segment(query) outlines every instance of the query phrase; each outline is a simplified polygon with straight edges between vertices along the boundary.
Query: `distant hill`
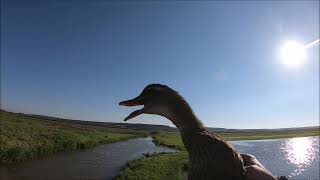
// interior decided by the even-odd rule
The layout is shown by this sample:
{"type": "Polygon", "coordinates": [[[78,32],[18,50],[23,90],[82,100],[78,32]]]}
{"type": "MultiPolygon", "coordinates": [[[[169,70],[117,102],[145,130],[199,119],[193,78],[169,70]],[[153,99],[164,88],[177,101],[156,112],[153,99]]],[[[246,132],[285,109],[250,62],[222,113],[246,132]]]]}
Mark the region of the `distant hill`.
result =
{"type": "Polygon", "coordinates": [[[127,123],[123,123],[103,122],[90,121],[82,120],[78,120],[59,118],[53,117],[40,115],[26,114],[23,115],[35,118],[50,120],[54,121],[63,122],[73,123],[80,124],[98,126],[110,128],[117,128],[136,129],[155,130],[169,131],[172,132],[177,131],[177,128],[174,128],[169,126],[161,125],[143,124],[137,123],[133,124],[127,123]]]}
{"type": "MultiPolygon", "coordinates": [[[[36,118],[49,120],[61,122],[65,122],[72,123],[89,125],[105,127],[110,128],[116,128],[137,129],[152,130],[156,131],[159,130],[163,131],[176,132],[179,130],[177,128],[164,125],[143,124],[139,123],[132,124],[128,123],[122,123],[104,122],[100,122],[81,120],[68,119],[52,117],[48,116],[31,114],[17,113],[18,114],[22,114],[22,115],[31,117],[36,118]]],[[[312,126],[308,127],[301,127],[289,128],[267,129],[233,129],[221,128],[207,127],[208,131],[213,132],[264,132],[268,131],[272,132],[298,130],[319,129],[320,127],[318,126],[312,126]]],[[[1,109],[1,111],[3,111],[8,112],[6,111],[1,109]]]]}

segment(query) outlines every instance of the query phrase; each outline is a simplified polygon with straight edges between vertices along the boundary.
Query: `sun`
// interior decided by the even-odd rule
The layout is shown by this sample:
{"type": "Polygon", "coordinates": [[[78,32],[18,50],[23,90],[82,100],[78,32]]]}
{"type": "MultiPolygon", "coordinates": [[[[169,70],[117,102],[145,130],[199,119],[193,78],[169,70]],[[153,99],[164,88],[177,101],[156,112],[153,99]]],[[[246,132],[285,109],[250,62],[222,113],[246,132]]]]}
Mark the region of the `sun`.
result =
{"type": "Polygon", "coordinates": [[[280,52],[280,57],[283,64],[289,67],[295,68],[299,67],[305,62],[306,56],[306,49],[304,45],[299,43],[295,41],[288,41],[281,47],[280,52]]]}

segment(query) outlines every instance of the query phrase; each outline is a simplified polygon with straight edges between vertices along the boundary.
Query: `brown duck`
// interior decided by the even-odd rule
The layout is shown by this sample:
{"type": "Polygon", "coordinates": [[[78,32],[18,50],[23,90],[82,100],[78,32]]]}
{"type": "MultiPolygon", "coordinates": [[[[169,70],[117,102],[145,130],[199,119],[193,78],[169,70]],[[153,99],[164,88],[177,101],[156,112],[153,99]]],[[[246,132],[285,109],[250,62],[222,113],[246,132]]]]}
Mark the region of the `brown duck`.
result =
{"type": "Polygon", "coordinates": [[[165,85],[157,84],[151,84],[146,87],[138,97],[130,100],[120,102],[119,105],[128,106],[134,106],[143,105],[144,107],[131,113],[125,120],[126,121],[141,114],[156,114],[167,118],[179,129],[184,145],[189,155],[188,180],[249,180],[253,179],[266,180],[275,180],[276,178],[257,161],[253,156],[247,155],[243,155],[241,156],[233,146],[221,137],[209,133],[198,119],[188,104],[179,93],[165,85]]]}

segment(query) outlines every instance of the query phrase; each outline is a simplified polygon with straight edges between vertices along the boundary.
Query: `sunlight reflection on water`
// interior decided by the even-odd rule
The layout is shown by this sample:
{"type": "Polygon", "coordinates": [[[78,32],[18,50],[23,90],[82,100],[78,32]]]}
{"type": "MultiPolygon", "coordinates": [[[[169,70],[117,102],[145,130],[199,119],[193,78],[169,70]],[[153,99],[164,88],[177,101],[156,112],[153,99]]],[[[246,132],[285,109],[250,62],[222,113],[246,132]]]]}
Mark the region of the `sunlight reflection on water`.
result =
{"type": "Polygon", "coordinates": [[[297,166],[297,170],[296,168],[289,176],[290,177],[296,176],[301,174],[313,161],[315,159],[319,156],[319,141],[316,139],[308,137],[303,137],[299,138],[294,138],[286,140],[284,144],[282,144],[281,149],[285,152],[286,158],[288,162],[297,166]]]}

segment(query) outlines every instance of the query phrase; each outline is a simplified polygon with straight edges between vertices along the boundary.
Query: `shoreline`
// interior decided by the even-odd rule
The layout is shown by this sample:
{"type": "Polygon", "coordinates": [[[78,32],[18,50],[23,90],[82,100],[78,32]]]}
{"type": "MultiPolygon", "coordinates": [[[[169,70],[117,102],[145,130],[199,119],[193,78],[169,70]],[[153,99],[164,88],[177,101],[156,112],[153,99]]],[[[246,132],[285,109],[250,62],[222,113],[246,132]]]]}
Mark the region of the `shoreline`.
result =
{"type": "Polygon", "coordinates": [[[105,144],[141,137],[145,137],[149,134],[144,131],[121,130],[108,128],[60,122],[51,121],[46,119],[38,119],[14,113],[1,112],[0,140],[0,164],[16,164],[51,155],[61,152],[73,151],[92,148],[98,145],[105,144]]]}
{"type": "MultiPolygon", "coordinates": [[[[81,124],[59,121],[54,121],[47,119],[35,118],[21,114],[1,111],[0,142],[0,164],[13,164],[31,160],[51,155],[59,152],[72,151],[91,148],[103,144],[107,144],[134,138],[152,136],[154,144],[180,150],[185,150],[178,132],[173,132],[149,130],[143,130],[119,128],[111,128],[81,124]]],[[[319,136],[319,128],[315,128],[308,130],[297,130],[270,132],[242,132],[214,133],[229,141],[259,140],[314,136],[319,136]]]]}

